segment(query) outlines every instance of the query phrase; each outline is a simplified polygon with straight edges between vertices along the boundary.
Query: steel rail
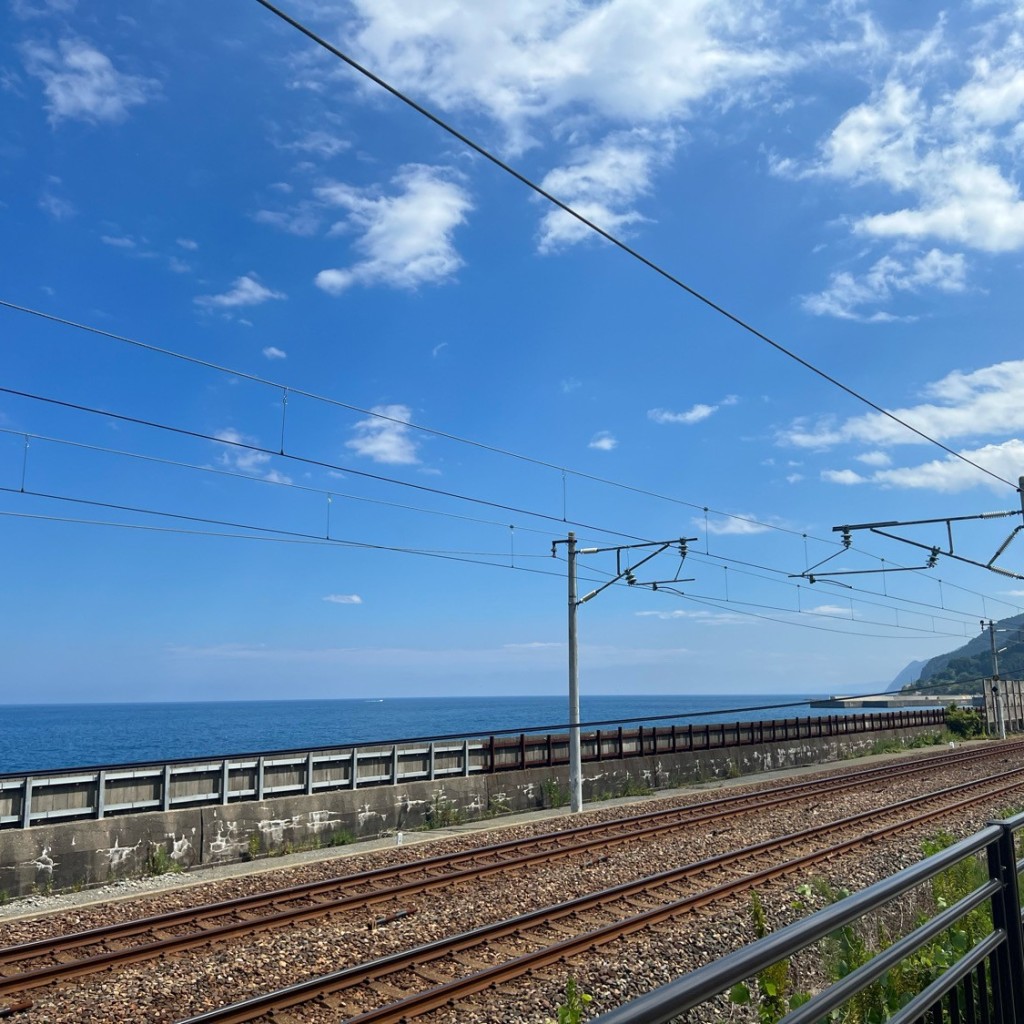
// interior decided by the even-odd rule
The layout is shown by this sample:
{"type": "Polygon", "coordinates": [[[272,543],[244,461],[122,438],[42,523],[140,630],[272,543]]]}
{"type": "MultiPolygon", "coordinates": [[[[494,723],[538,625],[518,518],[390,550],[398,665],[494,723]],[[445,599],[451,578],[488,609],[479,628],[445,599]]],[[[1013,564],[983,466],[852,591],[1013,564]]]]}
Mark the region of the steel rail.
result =
{"type": "MultiPolygon", "coordinates": [[[[923,801],[935,800],[1011,775],[1021,775],[1023,768],[1002,775],[916,797],[762,843],[614,887],[590,895],[349,968],[181,1020],[177,1024],[244,1024],[268,1013],[280,1011],[361,985],[513,934],[521,940],[526,927],[544,927],[561,918],[572,917],[628,896],[647,893],[700,873],[835,832],[884,813],[894,813],[923,801]]],[[[349,1018],[345,1024],[397,1024],[536,970],[564,960],[775,879],[788,875],[960,810],[1022,788],[1024,781],[1019,779],[986,792],[955,801],[780,863],[771,864],[744,876],[549,945],[543,948],[349,1018]]]]}

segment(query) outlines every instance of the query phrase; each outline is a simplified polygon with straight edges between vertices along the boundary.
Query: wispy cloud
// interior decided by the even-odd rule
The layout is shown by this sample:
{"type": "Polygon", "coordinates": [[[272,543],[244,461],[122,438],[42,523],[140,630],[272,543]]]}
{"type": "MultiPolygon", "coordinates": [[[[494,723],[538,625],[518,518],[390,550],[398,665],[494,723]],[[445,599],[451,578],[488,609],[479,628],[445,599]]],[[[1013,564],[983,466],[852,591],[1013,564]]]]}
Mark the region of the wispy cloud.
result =
{"type": "Polygon", "coordinates": [[[679,412],[658,408],[648,410],[647,417],[657,424],[677,424],[692,425],[700,422],[710,417],[723,407],[736,405],[740,399],[734,395],[728,395],[716,404],[697,403],[687,410],[679,412]]]}
{"type": "Polygon", "coordinates": [[[354,425],[355,437],[346,442],[346,447],[361,455],[379,463],[412,465],[419,463],[416,440],[408,424],[411,417],[411,408],[400,404],[374,406],[371,410],[373,416],[360,420],[354,425]]]}
{"type": "Polygon", "coordinates": [[[93,123],[124,121],[132,108],[143,105],[159,94],[160,86],[157,80],[118,71],[108,57],[83,39],[64,38],[60,41],[56,50],[40,43],[27,42],[22,45],[21,52],[27,73],[42,81],[49,120],[54,126],[65,120],[82,120],[93,123]]]}
{"type": "Polygon", "coordinates": [[[775,160],[775,172],[797,178],[825,178],[863,189],[865,211],[839,224],[852,232],[850,241],[862,247],[864,242],[897,247],[863,273],[845,271],[834,275],[827,290],[804,299],[804,308],[815,314],[876,321],[894,316],[885,308],[896,295],[935,289],[954,291],[964,288],[967,266],[962,253],[924,247],[930,242],[991,254],[1024,250],[1024,206],[1019,187],[1020,120],[1024,105],[1024,75],[1021,71],[1020,12],[1008,4],[977,32],[954,39],[946,13],[937,13],[932,31],[916,35],[908,50],[891,52],[888,39],[866,56],[876,64],[872,94],[843,113],[811,161],[775,160]],[[902,252],[908,247],[921,247],[919,257],[908,262],[902,252]]]}
{"type": "Polygon", "coordinates": [[[263,356],[269,360],[282,360],[287,358],[287,353],[283,350],[274,346],[267,346],[262,349],[263,356]]]}
{"type": "MultiPolygon", "coordinates": [[[[735,536],[754,535],[764,533],[772,529],[770,525],[754,520],[753,516],[738,515],[734,516],[719,516],[709,517],[706,523],[707,534],[722,536],[730,535],[735,536]]],[[[694,517],[691,521],[695,527],[705,528],[705,520],[694,517]]]]}
{"type": "Polygon", "coordinates": [[[197,251],[200,245],[193,239],[180,237],[176,239],[176,244],[187,251],[197,251]]]}
{"type": "Polygon", "coordinates": [[[712,626],[737,625],[748,626],[757,621],[735,613],[697,610],[674,609],[667,611],[656,611],[648,610],[640,611],[633,613],[638,617],[648,617],[666,621],[689,620],[712,626]]]}
{"type": "Polygon", "coordinates": [[[454,247],[454,231],[464,223],[472,206],[467,193],[450,172],[442,168],[410,164],[392,180],[397,192],[385,195],[339,183],[319,188],[316,194],[324,203],[347,210],[346,218],[334,226],[331,233],[340,236],[353,231],[359,234],[352,247],[364,257],[348,267],[323,270],[316,275],[315,284],[329,294],[338,295],[355,285],[414,289],[422,285],[443,283],[451,279],[464,263],[454,247]]]}
{"type": "MultiPolygon", "coordinates": [[[[971,371],[956,370],[922,388],[922,395],[926,400],[916,405],[893,409],[893,415],[938,440],[948,443],[963,439],[1005,435],[1010,432],[1024,431],[1024,360],[1012,360],[971,371]]],[[[879,413],[869,413],[839,421],[827,417],[816,421],[798,420],[777,435],[780,443],[805,448],[827,449],[843,443],[859,443],[873,446],[916,445],[928,443],[892,419],[879,413]]],[[[877,454],[869,454],[863,461],[879,458],[877,454]]]]}
{"type": "Polygon", "coordinates": [[[220,466],[274,483],[291,484],[291,478],[271,467],[272,459],[271,455],[262,451],[257,451],[245,446],[256,445],[256,439],[243,434],[234,428],[226,428],[214,434],[224,445],[218,455],[217,461],[220,466]]]}
{"type": "Polygon", "coordinates": [[[270,300],[279,300],[287,298],[285,294],[271,289],[260,283],[254,275],[243,275],[235,280],[229,290],[221,294],[197,296],[194,300],[196,304],[203,307],[227,309],[258,305],[270,300]]]}
{"type": "Polygon", "coordinates": [[[330,603],[345,605],[359,605],[363,604],[363,600],[361,596],[357,594],[329,594],[324,597],[323,601],[330,603]]]}
{"type": "Polygon", "coordinates": [[[929,290],[951,293],[964,291],[966,284],[966,261],[962,253],[948,253],[934,248],[910,260],[901,256],[887,255],[878,260],[864,275],[859,277],[847,271],[834,273],[827,289],[817,294],[804,296],[801,301],[804,309],[812,314],[833,316],[837,318],[870,322],[887,322],[899,319],[913,319],[908,316],[898,316],[886,308],[870,310],[874,307],[890,305],[894,297],[901,293],[917,294],[929,290]]]}
{"type": "MultiPolygon", "coordinates": [[[[570,205],[582,216],[610,233],[623,234],[631,226],[646,219],[633,207],[635,201],[650,191],[652,178],[656,169],[668,163],[677,143],[677,135],[671,132],[653,132],[641,129],[630,133],[614,133],[597,146],[583,148],[567,166],[550,171],[540,183],[544,189],[570,205]]],[[[598,236],[578,219],[561,210],[551,209],[542,216],[538,248],[544,254],[584,240],[597,240],[598,236]]]]}
{"type": "Polygon", "coordinates": [[[46,188],[39,198],[39,207],[54,220],[59,221],[65,220],[75,215],[77,211],[74,205],[67,199],[56,194],[51,188],[46,188]]]}
{"type": "MultiPolygon", "coordinates": [[[[970,464],[951,456],[911,466],[881,469],[867,476],[850,469],[823,471],[822,478],[828,482],[849,485],[869,483],[888,488],[925,489],[945,493],[955,493],[981,485],[997,489],[1001,493],[1005,493],[1005,484],[979,471],[970,464]]],[[[1017,480],[1024,465],[1024,441],[1015,438],[1004,442],[959,451],[965,458],[1010,481],[1017,480]]]]}

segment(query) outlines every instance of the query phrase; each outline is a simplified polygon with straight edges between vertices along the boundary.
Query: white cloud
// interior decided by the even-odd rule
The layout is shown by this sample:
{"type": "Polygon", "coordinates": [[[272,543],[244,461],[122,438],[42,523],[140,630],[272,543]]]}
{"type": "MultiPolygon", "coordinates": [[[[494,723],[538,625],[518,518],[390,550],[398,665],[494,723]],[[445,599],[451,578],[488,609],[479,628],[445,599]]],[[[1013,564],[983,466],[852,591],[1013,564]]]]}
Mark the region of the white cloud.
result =
{"type": "Polygon", "coordinates": [[[824,470],[821,474],[822,479],[828,482],[844,485],[856,485],[868,482],[867,478],[850,469],[842,470],[824,470]]]}
{"type": "Polygon", "coordinates": [[[583,108],[625,125],[659,124],[686,117],[694,106],[710,97],[733,100],[757,82],[780,74],[796,62],[796,55],[767,45],[771,15],[763,6],[719,0],[693,0],[684,4],[647,0],[614,0],[586,5],[567,0],[524,0],[523,4],[490,4],[485,10],[471,0],[422,5],[355,0],[360,25],[352,27],[358,52],[375,67],[387,67],[390,80],[448,110],[482,111],[503,127],[511,150],[528,147],[534,125],[541,120],[563,123],[583,108]]]}
{"type": "MultiPolygon", "coordinates": [[[[963,461],[948,456],[915,466],[881,470],[872,475],[872,482],[891,488],[926,489],[949,493],[958,492],[983,484],[998,489],[1000,493],[1005,493],[1005,485],[983,474],[963,461]]],[[[1004,442],[961,451],[965,457],[1007,480],[1016,481],[1024,468],[1024,441],[1014,438],[1004,442]]]]}
{"type": "Polygon", "coordinates": [[[787,483],[794,484],[801,482],[804,478],[803,474],[797,473],[791,473],[785,477],[787,483]]]}
{"type": "Polygon", "coordinates": [[[721,536],[730,535],[739,536],[761,534],[770,530],[771,526],[754,520],[752,516],[725,516],[717,518],[709,518],[705,524],[705,520],[696,518],[692,520],[693,525],[699,528],[706,528],[708,534],[721,536]]]}
{"type": "MultiPolygon", "coordinates": [[[[968,372],[957,370],[923,388],[923,396],[935,400],[892,410],[893,414],[931,437],[944,442],[1024,431],[1024,360],[1012,360],[968,372]]],[[[888,417],[878,413],[868,413],[839,422],[827,418],[817,422],[797,421],[778,435],[781,442],[805,448],[829,448],[841,443],[855,442],[871,445],[923,444],[927,442],[888,417]]]]}
{"type": "Polygon", "coordinates": [[[175,243],[180,247],[188,251],[196,251],[199,247],[197,242],[188,238],[178,238],[175,243]]]}
{"type": "Polygon", "coordinates": [[[322,599],[326,602],[345,605],[362,605],[363,599],[357,594],[331,594],[326,596],[322,599]]]}
{"type": "Polygon", "coordinates": [[[827,289],[820,293],[802,297],[802,307],[814,315],[826,315],[844,319],[884,322],[902,318],[888,311],[863,312],[861,308],[888,304],[899,293],[917,294],[929,289],[950,293],[963,291],[966,286],[966,262],[962,253],[946,253],[934,248],[908,261],[890,254],[881,258],[861,277],[845,271],[834,273],[827,289]]]}
{"type": "Polygon", "coordinates": [[[647,414],[648,418],[657,424],[684,424],[691,425],[707,419],[717,411],[718,406],[700,403],[693,406],[685,412],[674,412],[658,408],[649,410],[647,414]]]}
{"type": "Polygon", "coordinates": [[[39,200],[39,206],[53,219],[59,221],[67,219],[75,215],[77,211],[73,204],[66,199],[56,195],[48,189],[43,192],[39,200]]]}
{"type": "Polygon", "coordinates": [[[703,625],[749,625],[753,624],[749,617],[727,612],[695,611],[680,609],[676,609],[669,611],[654,611],[648,610],[635,612],[636,617],[646,617],[669,621],[676,620],[692,620],[703,625]]]}
{"type": "Polygon", "coordinates": [[[299,237],[310,237],[318,233],[323,219],[322,211],[312,203],[300,203],[290,210],[280,211],[262,209],[255,212],[252,216],[256,222],[274,227],[299,237]]]}
{"type": "Polygon", "coordinates": [[[448,342],[441,342],[434,346],[431,351],[432,358],[437,358],[440,353],[448,346],[448,342]]]}
{"type": "Polygon", "coordinates": [[[417,452],[417,443],[408,425],[411,415],[410,408],[402,404],[378,405],[371,409],[372,416],[357,422],[354,428],[357,436],[346,442],[346,447],[376,462],[387,464],[416,464],[420,462],[417,452]]]}
{"type": "Polygon", "coordinates": [[[58,51],[38,43],[24,43],[21,48],[26,70],[43,83],[49,120],[54,126],[65,119],[78,119],[94,123],[107,122],[116,123],[126,119],[131,108],[144,104],[160,92],[157,80],[118,72],[108,57],[83,40],[66,38],[60,41],[58,51]]]}
{"type": "Polygon", "coordinates": [[[593,436],[588,445],[589,448],[604,451],[610,451],[616,448],[618,443],[615,437],[608,431],[599,431],[593,436]]]}
{"type": "Polygon", "coordinates": [[[37,0],[36,4],[28,0],[11,0],[12,13],[17,17],[25,20],[44,17],[56,14],[67,14],[74,10],[77,4],[77,0],[37,0]]]}
{"type": "Polygon", "coordinates": [[[100,240],[105,244],[116,248],[129,249],[136,249],[137,243],[131,237],[125,236],[117,236],[103,235],[100,240]]]}
{"type": "Polygon", "coordinates": [[[326,158],[331,158],[351,148],[351,142],[321,129],[308,131],[289,142],[279,144],[281,149],[292,150],[326,158]]]}
{"type": "Polygon", "coordinates": [[[214,434],[225,446],[218,455],[218,465],[234,471],[250,475],[274,483],[291,484],[291,478],[270,466],[273,457],[267,452],[255,450],[247,446],[257,447],[255,439],[244,434],[233,428],[226,428],[214,434]]]}
{"type": "Polygon", "coordinates": [[[356,230],[360,234],[352,246],[365,257],[350,267],[323,270],[316,276],[315,285],[335,296],[356,284],[371,286],[379,284],[399,288],[413,289],[423,284],[439,284],[451,279],[464,263],[453,245],[454,230],[463,224],[472,206],[466,191],[441,168],[409,164],[392,180],[398,191],[387,197],[339,183],[316,189],[316,195],[322,202],[347,210],[347,218],[332,229],[334,235],[356,230]]]}
{"type": "Polygon", "coordinates": [[[824,604],[813,608],[805,609],[805,613],[826,616],[848,618],[853,618],[850,606],[841,606],[824,604]]]}
{"type": "MultiPolygon", "coordinates": [[[[630,206],[639,198],[649,192],[653,171],[668,162],[677,144],[675,133],[638,130],[630,133],[614,133],[599,146],[583,148],[570,165],[549,172],[540,183],[542,187],[557,198],[567,203],[588,220],[612,234],[623,234],[626,228],[646,218],[630,206]]],[[[538,249],[542,252],[551,252],[577,242],[598,238],[592,230],[564,211],[552,208],[542,216],[538,249]]]]}
{"type": "Polygon", "coordinates": [[[886,467],[891,465],[892,459],[887,453],[880,451],[872,451],[855,456],[856,460],[866,465],[874,467],[886,467]]]}
{"type": "Polygon", "coordinates": [[[286,295],[272,290],[263,285],[252,275],[243,275],[235,280],[228,291],[220,294],[199,296],[194,299],[196,304],[209,308],[233,308],[258,305],[270,300],[286,299],[286,295]]]}
{"type": "MultiPolygon", "coordinates": [[[[863,212],[845,220],[855,237],[898,246],[931,243],[966,248],[985,253],[1020,251],[1024,246],[1024,206],[1019,187],[1020,120],[1024,105],[1024,58],[1019,7],[990,5],[993,17],[974,32],[954,36],[945,13],[936,13],[934,29],[905,53],[893,53],[886,44],[877,50],[874,76],[864,76],[878,83],[867,98],[848,109],[821,143],[814,161],[775,160],[773,170],[785,176],[830,178],[863,189],[863,212]]],[[[858,307],[887,301],[894,284],[876,264],[865,274],[836,274],[827,290],[805,300],[805,308],[814,313],[865,319],[886,319],[881,315],[869,316],[858,307]]],[[[914,290],[932,286],[956,291],[964,287],[964,264],[934,265],[934,279],[919,276],[914,290]]],[[[897,281],[906,276],[906,268],[897,272],[897,281]]]]}
{"type": "Polygon", "coordinates": [[[287,358],[287,353],[283,350],[274,346],[267,346],[262,349],[263,356],[269,360],[282,360],[287,358]]]}

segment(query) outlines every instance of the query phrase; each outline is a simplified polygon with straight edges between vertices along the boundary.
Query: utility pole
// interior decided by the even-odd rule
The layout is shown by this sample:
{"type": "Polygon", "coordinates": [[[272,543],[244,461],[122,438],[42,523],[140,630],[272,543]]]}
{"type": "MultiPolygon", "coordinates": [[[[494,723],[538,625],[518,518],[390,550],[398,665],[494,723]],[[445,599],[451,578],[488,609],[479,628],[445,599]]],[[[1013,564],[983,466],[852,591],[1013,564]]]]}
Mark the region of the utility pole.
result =
{"type": "Polygon", "coordinates": [[[577,614],[579,607],[609,587],[623,579],[631,586],[641,586],[655,591],[659,589],[680,593],[672,588],[672,584],[692,581],[679,579],[678,570],[672,579],[650,581],[638,583],[633,571],[670,547],[677,546],[680,557],[680,570],[687,553],[687,544],[698,538],[687,538],[602,548],[576,548],[576,534],[570,531],[566,540],[552,542],[552,557],[559,544],[566,544],[568,588],[568,661],[569,683],[569,756],[570,812],[575,813],[582,811],[582,761],[578,665],[578,641],[577,614]],[[577,595],[577,554],[598,554],[612,551],[616,552],[616,573],[612,578],[580,599],[577,595]],[[631,566],[622,564],[623,552],[651,548],[655,549],[631,566]]]}
{"type": "Polygon", "coordinates": [[[580,711],[578,669],[577,602],[576,560],[577,554],[575,532],[569,532],[567,542],[568,610],[568,660],[569,682],[569,709],[570,811],[576,813],[582,810],[582,763],[580,729],[580,711]]]}
{"type": "Polygon", "coordinates": [[[999,684],[1000,682],[998,656],[995,637],[995,626],[993,620],[981,620],[981,627],[988,630],[990,639],[993,675],[992,680],[992,692],[994,697],[996,714],[998,722],[999,736],[1001,740],[1006,740],[1005,718],[1004,720],[1002,697],[999,684]]]}

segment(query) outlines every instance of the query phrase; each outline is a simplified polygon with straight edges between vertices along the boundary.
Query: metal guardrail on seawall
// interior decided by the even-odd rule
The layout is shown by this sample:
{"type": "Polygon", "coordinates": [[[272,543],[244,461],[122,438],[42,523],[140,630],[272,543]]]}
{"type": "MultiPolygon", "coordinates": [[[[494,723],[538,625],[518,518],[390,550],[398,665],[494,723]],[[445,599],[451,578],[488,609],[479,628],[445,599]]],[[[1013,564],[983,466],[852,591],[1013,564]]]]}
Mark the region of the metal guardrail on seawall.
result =
{"type": "Polygon", "coordinates": [[[947,870],[984,854],[988,879],[918,927],[781,1018],[780,1024],[811,1024],[824,1020],[870,1019],[845,1012],[857,997],[863,998],[867,990],[944,934],[951,937],[947,946],[960,954],[932,960],[933,969],[920,981],[920,990],[900,994],[901,1007],[875,1011],[893,1024],[948,1022],[952,1024],[1016,1024],[1024,1019],[1024,944],[1018,879],[1024,863],[1016,860],[1015,833],[1024,827],[1024,814],[991,824],[982,831],[882,881],[593,1020],[591,1024],[667,1024],[772,967],[849,928],[947,870]],[[963,920],[979,907],[991,913],[991,929],[970,946],[963,920]]]}
{"type": "MultiPolygon", "coordinates": [[[[568,732],[496,734],[481,738],[433,737],[327,749],[281,751],[144,764],[128,764],[0,776],[0,828],[24,828],[44,823],[268,799],[272,797],[311,795],[321,792],[567,765],[569,757],[568,732]]],[[[581,732],[583,762],[592,762],[795,741],[912,728],[942,727],[945,711],[928,709],[794,718],[769,721],[601,728],[581,732]]]]}

